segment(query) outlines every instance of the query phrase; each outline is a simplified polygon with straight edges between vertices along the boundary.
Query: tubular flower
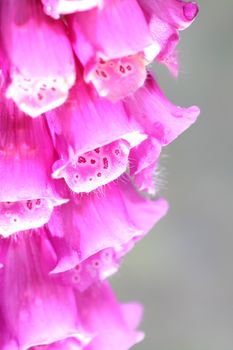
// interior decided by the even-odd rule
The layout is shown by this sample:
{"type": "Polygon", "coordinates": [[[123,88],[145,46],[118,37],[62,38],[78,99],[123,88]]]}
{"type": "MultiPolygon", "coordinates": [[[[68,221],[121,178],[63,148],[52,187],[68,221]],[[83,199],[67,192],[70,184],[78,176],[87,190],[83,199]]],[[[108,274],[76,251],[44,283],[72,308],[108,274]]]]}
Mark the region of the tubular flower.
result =
{"type": "Polygon", "coordinates": [[[66,33],[66,28],[62,21],[55,21],[44,14],[39,2],[35,0],[24,0],[20,1],[10,0],[1,2],[0,7],[1,33],[2,43],[9,65],[10,83],[7,89],[7,97],[14,100],[21,110],[33,117],[35,117],[48,110],[58,106],[66,100],[69,89],[73,84],[75,80],[75,68],[73,56],[70,43],[66,33]]]}
{"type": "Polygon", "coordinates": [[[116,179],[126,170],[128,163],[128,156],[131,148],[139,143],[146,137],[141,131],[141,126],[133,120],[130,120],[121,102],[114,104],[98,96],[95,91],[80,79],[72,90],[68,101],[59,108],[47,113],[48,121],[53,138],[55,147],[60,157],[60,159],[53,164],[53,178],[64,178],[69,187],[75,192],[90,192],[98,187],[116,179]]]}
{"type": "Polygon", "coordinates": [[[56,158],[56,154],[53,146],[52,141],[45,118],[32,119],[19,110],[15,104],[11,101],[6,101],[5,98],[1,98],[0,115],[0,176],[1,180],[0,193],[0,235],[7,236],[17,231],[39,227],[48,221],[54,207],[67,201],[67,200],[60,197],[56,191],[55,184],[50,175],[51,173],[52,165],[56,158]]]}
{"type": "Polygon", "coordinates": [[[140,190],[143,190],[153,194],[155,190],[153,175],[159,156],[162,147],[167,145],[175,139],[191,125],[195,122],[199,114],[199,109],[195,106],[184,108],[177,106],[170,102],[161,90],[152,75],[149,75],[143,87],[137,90],[137,92],[133,95],[124,100],[124,104],[127,111],[130,116],[136,119],[143,129],[143,132],[147,135],[147,139],[132,149],[130,153],[130,156],[132,160],[130,170],[130,172],[140,190]]]}
{"type": "Polygon", "coordinates": [[[106,279],[119,270],[122,259],[168,211],[168,204],[164,198],[149,198],[139,191],[155,194],[156,184],[154,176],[162,149],[194,123],[200,111],[196,106],[186,108],[176,106],[168,100],[147,68],[154,59],[167,65],[174,75],[178,73],[178,59],[176,45],[179,39],[179,32],[191,24],[198,12],[197,3],[178,0],[53,0],[1,0],[0,5],[0,291],[0,350],[127,350],[143,338],[143,333],[137,330],[142,316],[142,308],[138,303],[119,304],[106,279]]]}
{"type": "Polygon", "coordinates": [[[110,0],[105,2],[101,9],[95,8],[89,11],[78,12],[70,16],[69,25],[72,30],[72,41],[75,52],[78,58],[84,67],[84,75],[86,82],[92,82],[96,88],[100,96],[107,97],[114,102],[136,91],[138,87],[142,86],[146,77],[146,64],[152,60],[158,52],[158,44],[154,43],[150,32],[148,24],[140,7],[136,0],[110,0]],[[92,23],[91,28],[89,23],[92,23]]]}
{"type": "Polygon", "coordinates": [[[55,269],[61,271],[66,270],[69,265],[69,256],[72,257],[71,264],[76,264],[101,251],[108,248],[113,248],[118,254],[136,240],[144,236],[153,226],[160,219],[165,215],[168,207],[167,202],[163,199],[152,201],[142,197],[136,193],[131,183],[125,177],[124,181],[121,177],[118,183],[112,183],[102,189],[103,193],[95,191],[88,194],[77,195],[73,193],[70,194],[70,201],[66,204],[60,206],[55,209],[48,224],[49,229],[51,233],[51,240],[58,249],[58,264],[55,269]],[[138,210],[141,214],[138,218],[138,210]],[[69,221],[69,227],[66,226],[69,221]]]}

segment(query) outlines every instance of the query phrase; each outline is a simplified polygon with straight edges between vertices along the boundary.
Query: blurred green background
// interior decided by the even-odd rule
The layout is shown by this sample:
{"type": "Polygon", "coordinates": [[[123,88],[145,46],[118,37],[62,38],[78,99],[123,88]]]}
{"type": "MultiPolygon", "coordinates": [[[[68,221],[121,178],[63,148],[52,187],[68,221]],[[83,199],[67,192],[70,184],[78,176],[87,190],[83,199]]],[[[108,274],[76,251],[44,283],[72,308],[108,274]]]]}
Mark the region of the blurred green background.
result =
{"type": "Polygon", "coordinates": [[[181,33],[181,42],[179,46],[181,71],[178,80],[171,78],[164,68],[155,66],[157,77],[168,97],[177,104],[186,106],[195,104],[201,107],[201,115],[197,123],[172,144],[165,149],[161,165],[162,169],[160,179],[162,186],[160,193],[170,201],[170,210],[168,214],[144,240],[140,242],[124,261],[120,272],[112,278],[112,283],[121,300],[139,300],[145,305],[145,313],[142,328],[146,333],[146,339],[134,348],[140,350],[233,350],[233,236],[232,232],[233,208],[233,193],[232,189],[233,167],[232,146],[233,118],[232,114],[233,92],[233,0],[200,0],[200,13],[198,18],[189,29],[181,33]]]}

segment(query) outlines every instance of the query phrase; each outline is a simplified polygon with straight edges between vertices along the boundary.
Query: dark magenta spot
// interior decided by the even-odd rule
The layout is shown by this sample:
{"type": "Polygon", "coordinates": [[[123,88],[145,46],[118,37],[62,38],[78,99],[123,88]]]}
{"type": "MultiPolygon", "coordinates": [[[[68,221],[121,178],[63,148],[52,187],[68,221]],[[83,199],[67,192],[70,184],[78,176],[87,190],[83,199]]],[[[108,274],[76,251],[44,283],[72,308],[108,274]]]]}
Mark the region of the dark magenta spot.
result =
{"type": "Polygon", "coordinates": [[[108,76],[106,72],[102,70],[101,71],[100,73],[102,77],[107,78],[108,76]]]}
{"type": "Polygon", "coordinates": [[[41,203],[41,199],[37,199],[36,202],[36,204],[38,207],[41,203]]]}
{"type": "Polygon", "coordinates": [[[97,68],[96,71],[95,71],[98,76],[100,75],[99,70],[97,68]]]}
{"type": "Polygon", "coordinates": [[[98,172],[97,175],[97,177],[101,177],[102,176],[101,172],[98,172]]]}
{"type": "Polygon", "coordinates": [[[105,64],[107,62],[105,61],[101,58],[99,58],[99,63],[101,64],[105,64]]]}
{"type": "Polygon", "coordinates": [[[129,65],[126,66],[128,67],[126,67],[128,71],[131,71],[132,69],[133,68],[129,65]]]}
{"type": "Polygon", "coordinates": [[[125,69],[121,64],[119,68],[119,69],[122,74],[126,73],[125,72],[125,69]]]}
{"type": "Polygon", "coordinates": [[[86,158],[82,156],[79,156],[78,159],[78,163],[86,163],[86,158]]]}
{"type": "Polygon", "coordinates": [[[42,100],[43,99],[43,95],[39,93],[37,94],[38,100],[42,100]]]}
{"type": "Polygon", "coordinates": [[[104,164],[103,168],[106,169],[108,168],[108,161],[107,157],[104,157],[103,160],[103,166],[104,164]]]}
{"type": "Polygon", "coordinates": [[[97,153],[100,153],[100,148],[97,148],[93,150],[97,153]]]}
{"type": "Polygon", "coordinates": [[[92,159],[91,158],[91,162],[90,160],[91,164],[95,164],[96,162],[96,160],[92,159]]]}
{"type": "Polygon", "coordinates": [[[75,282],[79,282],[79,278],[80,280],[79,276],[74,276],[74,278],[75,282]]]}
{"type": "Polygon", "coordinates": [[[28,200],[26,204],[29,210],[31,210],[33,205],[31,200],[28,200]]]}
{"type": "Polygon", "coordinates": [[[118,149],[117,149],[113,152],[117,155],[121,154],[120,153],[120,150],[118,149]]]}

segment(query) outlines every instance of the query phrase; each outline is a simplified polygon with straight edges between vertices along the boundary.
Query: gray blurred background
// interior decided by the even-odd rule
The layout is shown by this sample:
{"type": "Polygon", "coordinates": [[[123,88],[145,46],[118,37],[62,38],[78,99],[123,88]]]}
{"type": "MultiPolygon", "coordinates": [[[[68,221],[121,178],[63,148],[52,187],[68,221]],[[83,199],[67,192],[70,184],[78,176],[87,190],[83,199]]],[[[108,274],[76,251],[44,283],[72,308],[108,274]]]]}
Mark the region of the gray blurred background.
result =
{"type": "Polygon", "coordinates": [[[200,14],[197,20],[190,28],[183,32],[179,47],[181,66],[181,72],[178,80],[173,80],[164,68],[155,67],[160,84],[171,100],[178,104],[186,106],[196,104],[201,107],[201,115],[197,123],[172,144],[165,149],[162,165],[165,170],[161,174],[163,186],[161,192],[170,202],[170,212],[144,240],[140,242],[125,260],[119,273],[112,278],[112,283],[121,300],[140,300],[145,306],[145,313],[142,328],[146,333],[145,341],[136,346],[134,350],[233,350],[233,231],[232,227],[233,213],[233,192],[232,188],[233,170],[232,154],[233,144],[233,117],[232,113],[233,95],[233,0],[199,0],[200,14]]]}

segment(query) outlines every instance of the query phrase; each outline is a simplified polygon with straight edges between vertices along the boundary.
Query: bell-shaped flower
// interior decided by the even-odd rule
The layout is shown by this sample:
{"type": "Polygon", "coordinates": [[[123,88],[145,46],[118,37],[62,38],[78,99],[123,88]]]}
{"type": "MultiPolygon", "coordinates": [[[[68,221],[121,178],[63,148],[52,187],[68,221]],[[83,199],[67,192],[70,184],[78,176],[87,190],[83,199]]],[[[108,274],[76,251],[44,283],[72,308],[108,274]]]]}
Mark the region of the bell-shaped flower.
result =
{"type": "Polygon", "coordinates": [[[145,141],[133,149],[132,149],[130,154],[131,162],[131,168],[130,172],[132,176],[136,176],[135,180],[140,189],[146,190],[151,193],[153,193],[154,189],[152,178],[155,166],[156,166],[160,152],[162,146],[166,146],[170,143],[195,122],[199,114],[199,108],[195,106],[184,108],[177,106],[170,102],[160,89],[154,78],[150,74],[148,77],[143,87],[137,90],[134,95],[125,99],[124,104],[128,113],[132,117],[134,117],[143,128],[148,137],[145,141]]]}
{"type": "Polygon", "coordinates": [[[75,67],[72,50],[67,34],[64,23],[60,20],[56,21],[44,14],[40,1],[32,0],[3,0],[0,5],[1,37],[4,52],[9,62],[10,83],[6,92],[6,96],[13,99],[19,108],[34,118],[44,112],[60,105],[66,100],[70,87],[74,84],[75,78],[75,67]]]}
{"type": "Polygon", "coordinates": [[[126,304],[119,304],[109,285],[105,281],[105,283],[94,285],[83,293],[77,293],[76,296],[77,309],[80,310],[80,316],[86,331],[95,335],[89,344],[83,349],[88,350],[127,350],[144,338],[144,334],[136,330],[141,320],[142,314],[142,306],[136,303],[126,304]]]}
{"type": "Polygon", "coordinates": [[[2,318],[5,325],[6,335],[8,330],[11,337],[8,343],[17,344],[16,350],[32,350],[37,346],[41,346],[40,350],[48,345],[58,343],[64,340],[70,341],[74,339],[81,345],[86,345],[92,337],[90,333],[84,330],[76,305],[76,299],[71,286],[66,286],[48,275],[49,272],[54,264],[54,257],[49,241],[45,239],[42,228],[35,230],[21,232],[17,239],[13,237],[7,238],[8,247],[5,247],[6,252],[3,266],[0,270],[0,319],[2,318]]]}
{"type": "Polygon", "coordinates": [[[80,79],[72,90],[68,100],[64,105],[48,113],[47,117],[50,129],[53,136],[54,145],[60,157],[55,163],[53,167],[53,178],[64,178],[69,187],[75,192],[89,192],[118,178],[126,169],[128,165],[128,156],[131,148],[140,143],[146,136],[140,132],[142,128],[133,118],[129,118],[125,111],[123,104],[120,102],[114,104],[98,96],[94,89],[87,85],[80,79]]]}
{"type": "MultiPolygon", "coordinates": [[[[70,202],[55,208],[48,225],[51,236],[50,240],[56,252],[58,259],[54,272],[61,272],[73,268],[82,261],[105,249],[113,248],[113,252],[107,252],[108,258],[114,269],[118,261],[118,257],[124,254],[136,240],[141,238],[166,214],[168,207],[167,203],[164,199],[152,200],[140,196],[134,188],[126,175],[125,175],[116,182],[113,182],[102,188],[89,194],[78,194],[70,193],[70,202]],[[113,255],[115,250],[117,256],[113,255]]],[[[104,253],[94,257],[92,265],[98,260],[95,268],[105,266],[106,254],[104,253]]]]}
{"type": "Polygon", "coordinates": [[[96,88],[100,96],[104,96],[114,101],[118,100],[133,93],[138,87],[142,86],[146,76],[146,65],[153,60],[158,52],[158,44],[154,42],[151,36],[148,24],[141,8],[136,0],[107,0],[102,7],[82,12],[78,12],[70,16],[68,23],[71,29],[73,46],[77,56],[84,67],[84,77],[87,82],[92,82],[96,88]]]}
{"type": "Polygon", "coordinates": [[[60,198],[55,190],[54,181],[51,177],[52,165],[55,160],[56,155],[45,118],[32,119],[19,110],[15,104],[11,101],[1,98],[0,113],[0,176],[1,180],[0,193],[0,235],[7,236],[18,231],[39,227],[48,221],[53,210],[53,206],[66,202],[66,200],[60,198]]]}

